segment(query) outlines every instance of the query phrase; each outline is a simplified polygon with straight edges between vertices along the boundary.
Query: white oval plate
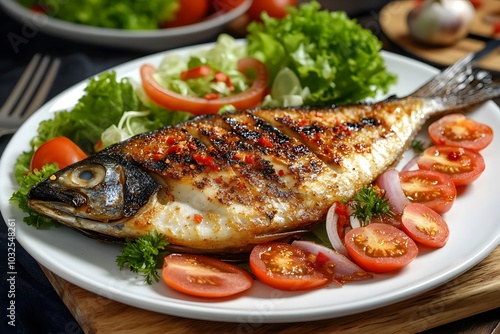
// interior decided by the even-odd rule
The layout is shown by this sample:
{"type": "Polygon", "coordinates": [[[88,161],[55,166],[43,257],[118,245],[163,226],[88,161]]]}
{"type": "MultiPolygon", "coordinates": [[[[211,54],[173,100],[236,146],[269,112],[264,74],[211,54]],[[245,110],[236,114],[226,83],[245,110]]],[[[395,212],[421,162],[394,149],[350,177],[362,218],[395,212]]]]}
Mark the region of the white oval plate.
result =
{"type": "MultiPolygon", "coordinates": [[[[500,178],[496,175],[500,169],[500,136],[495,136],[491,145],[482,152],[487,166],[483,175],[474,183],[464,190],[449,213],[445,216],[449,224],[451,233],[448,244],[444,248],[422,254],[402,271],[392,274],[377,275],[371,280],[347,284],[341,288],[330,287],[312,291],[298,293],[275,290],[256,281],[251,289],[239,297],[220,300],[206,300],[177,293],[160,282],[151,286],[143,284],[141,279],[129,272],[118,270],[114,259],[120,252],[120,246],[104,243],[88,238],[69,228],[64,227],[38,230],[28,226],[22,220],[23,215],[15,206],[9,205],[9,197],[17,187],[13,175],[13,165],[18,155],[29,148],[29,142],[41,120],[53,117],[52,112],[72,107],[83,92],[86,82],[82,82],[64,92],[47,103],[23,125],[8,144],[0,162],[0,208],[5,220],[15,221],[17,241],[40,263],[59,276],[89,291],[129,305],[171,315],[197,319],[244,323],[300,322],[337,317],[367,311],[406,299],[438,286],[463,273],[479,262],[497,247],[500,237],[500,225],[497,218],[498,208],[496,196],[491,193],[500,187],[500,178]]],[[[382,52],[389,70],[399,75],[399,82],[390,93],[401,96],[408,95],[438,71],[419,62],[390,53],[382,52]]],[[[488,102],[472,113],[472,118],[490,125],[496,134],[500,134],[500,109],[492,102],[488,102]]],[[[136,60],[114,68],[120,76],[127,76],[139,80],[138,67],[145,62],[158,64],[165,53],[136,60]]],[[[185,54],[197,48],[191,47],[172,51],[185,54]]]]}
{"type": "Polygon", "coordinates": [[[27,27],[27,31],[41,31],[51,35],[69,40],[102,46],[119,48],[140,51],[161,51],[202,42],[222,32],[226,24],[244,14],[251,5],[252,0],[246,0],[240,5],[232,10],[225,13],[219,12],[211,15],[201,22],[181,27],[136,31],[88,26],[69,22],[45,15],[37,14],[22,6],[15,0],[1,0],[0,6],[11,16],[27,27]]]}

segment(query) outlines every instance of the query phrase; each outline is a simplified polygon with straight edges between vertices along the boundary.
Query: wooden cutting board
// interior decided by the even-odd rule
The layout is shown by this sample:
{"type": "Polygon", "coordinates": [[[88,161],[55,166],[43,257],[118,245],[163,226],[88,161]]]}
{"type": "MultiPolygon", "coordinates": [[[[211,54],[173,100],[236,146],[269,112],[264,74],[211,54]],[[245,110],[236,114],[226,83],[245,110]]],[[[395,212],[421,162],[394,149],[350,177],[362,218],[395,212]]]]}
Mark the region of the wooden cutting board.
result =
{"type": "MultiPolygon", "coordinates": [[[[485,41],[492,38],[493,30],[493,20],[500,20],[500,0],[482,0],[481,6],[476,9],[475,17],[470,30],[471,35],[451,46],[445,47],[428,46],[413,39],[409,32],[406,19],[409,12],[415,7],[415,0],[413,0],[391,2],[382,9],[379,16],[380,27],[389,40],[397,45],[407,52],[425,61],[444,66],[450,65],[470,52],[476,52],[482,49],[485,45],[485,41]]],[[[497,72],[500,72],[500,47],[481,60],[478,64],[483,68],[497,72]]]]}
{"type": "Polygon", "coordinates": [[[176,317],[144,310],[119,303],[87,291],[68,282],[42,267],[49,280],[84,331],[89,334],[98,333],[108,334],[113,333],[132,333],[136,334],[157,333],[193,334],[200,333],[298,333],[361,333],[382,334],[401,333],[403,328],[405,333],[413,333],[422,331],[500,307],[500,246],[495,251],[469,271],[445,284],[419,296],[383,308],[354,315],[319,321],[282,324],[263,324],[256,318],[256,322],[246,324],[203,321],[176,317]]]}

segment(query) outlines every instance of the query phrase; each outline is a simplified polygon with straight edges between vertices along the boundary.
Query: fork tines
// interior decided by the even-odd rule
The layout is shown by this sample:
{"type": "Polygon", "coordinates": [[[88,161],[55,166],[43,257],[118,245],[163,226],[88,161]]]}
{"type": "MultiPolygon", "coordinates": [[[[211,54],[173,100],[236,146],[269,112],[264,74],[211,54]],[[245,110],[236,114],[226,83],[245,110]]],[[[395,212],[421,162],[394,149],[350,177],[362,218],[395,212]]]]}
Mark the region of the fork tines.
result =
{"type": "Polygon", "coordinates": [[[35,54],[22,75],[11,93],[0,110],[0,116],[3,122],[10,123],[19,126],[20,122],[24,120],[41,106],[50,90],[60,65],[60,59],[57,58],[52,60],[50,56],[42,56],[39,54],[35,54]]]}

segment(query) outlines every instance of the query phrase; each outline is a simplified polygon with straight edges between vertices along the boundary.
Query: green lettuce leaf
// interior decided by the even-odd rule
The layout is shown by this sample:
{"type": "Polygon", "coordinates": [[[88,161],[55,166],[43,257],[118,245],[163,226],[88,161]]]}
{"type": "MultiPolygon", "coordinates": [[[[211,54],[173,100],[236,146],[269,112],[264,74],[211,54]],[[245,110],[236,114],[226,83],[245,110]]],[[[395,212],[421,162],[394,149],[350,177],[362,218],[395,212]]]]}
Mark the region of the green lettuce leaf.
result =
{"type": "Polygon", "coordinates": [[[382,57],[379,52],[383,44],[369,30],[362,27],[354,20],[349,18],[344,12],[332,12],[320,9],[320,4],[314,1],[295,8],[290,8],[290,14],[281,20],[270,17],[264,13],[261,22],[252,22],[248,29],[248,53],[265,63],[270,72],[271,84],[279,72],[286,67],[292,70],[299,78],[301,86],[309,90],[303,104],[315,106],[327,106],[333,104],[342,104],[355,103],[370,97],[374,97],[380,92],[386,93],[390,85],[396,83],[396,77],[387,71],[382,57]]]}

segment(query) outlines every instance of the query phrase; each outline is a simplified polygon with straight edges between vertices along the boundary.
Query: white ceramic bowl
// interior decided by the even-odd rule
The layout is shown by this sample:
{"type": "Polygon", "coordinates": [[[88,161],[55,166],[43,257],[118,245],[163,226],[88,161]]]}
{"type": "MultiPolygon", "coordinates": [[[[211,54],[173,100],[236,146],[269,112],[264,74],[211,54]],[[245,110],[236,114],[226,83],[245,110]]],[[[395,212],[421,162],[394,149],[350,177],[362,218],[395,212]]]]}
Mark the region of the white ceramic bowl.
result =
{"type": "Polygon", "coordinates": [[[69,40],[110,47],[141,51],[161,51],[201,42],[215,36],[223,30],[225,25],[245,13],[251,4],[253,0],[244,0],[241,5],[228,12],[217,12],[201,22],[181,27],[152,30],[135,31],[87,26],[68,22],[41,14],[37,14],[22,6],[15,0],[1,0],[0,5],[6,13],[23,24],[28,29],[22,29],[23,32],[41,31],[48,34],[69,40]]]}

